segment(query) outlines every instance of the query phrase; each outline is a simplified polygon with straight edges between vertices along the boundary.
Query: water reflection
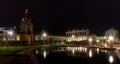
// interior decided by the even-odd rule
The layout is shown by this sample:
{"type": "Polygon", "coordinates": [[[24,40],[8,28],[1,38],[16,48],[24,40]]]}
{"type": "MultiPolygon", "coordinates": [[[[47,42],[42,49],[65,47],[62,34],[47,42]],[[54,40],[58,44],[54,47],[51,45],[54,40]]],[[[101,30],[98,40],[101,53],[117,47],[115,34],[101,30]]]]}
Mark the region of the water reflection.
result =
{"type": "Polygon", "coordinates": [[[76,50],[72,49],[72,54],[75,55],[75,51],[76,50]]]}
{"type": "Polygon", "coordinates": [[[109,58],[109,62],[112,63],[113,63],[114,59],[112,55],[110,55],[109,58]]]}
{"type": "Polygon", "coordinates": [[[99,50],[100,51],[98,47],[97,49],[97,54],[99,54],[99,50]]]}
{"type": "Polygon", "coordinates": [[[43,51],[43,56],[45,59],[47,55],[46,51],[43,51]]]}
{"type": "MultiPolygon", "coordinates": [[[[60,56],[61,60],[63,58],[64,59],[64,57],[74,58],[72,57],[76,58],[79,58],[86,61],[86,60],[91,59],[90,61],[90,63],[92,59],[94,61],[98,60],[101,61],[101,60],[106,62],[108,63],[100,63],[103,64],[111,63],[109,64],[113,64],[117,61],[116,60],[114,56],[116,56],[113,54],[115,54],[113,50],[112,51],[108,50],[101,50],[100,48],[96,48],[82,47],[48,47],[44,48],[46,47],[41,48],[43,47],[36,49],[27,51],[25,54],[27,54],[27,52],[30,54],[35,54],[37,56],[41,56],[37,58],[44,58],[45,60],[48,59],[47,56],[52,59],[53,58],[49,55],[52,55],[54,57],[56,57],[56,59],[60,57],[58,56],[57,57],[53,55],[55,54],[55,55],[59,55],[59,54],[62,55],[60,56]],[[63,57],[62,56],[65,56],[63,57]]],[[[120,53],[118,53],[119,54],[120,56],[120,53]]],[[[69,64],[68,62],[67,64],[69,64]]],[[[97,64],[96,62],[95,64],[97,64]]]]}
{"type": "Polygon", "coordinates": [[[89,56],[91,59],[93,55],[92,50],[89,50],[89,56]]]}
{"type": "Polygon", "coordinates": [[[73,51],[71,52],[75,51],[80,52],[87,53],[87,48],[83,47],[67,47],[66,50],[69,51],[73,51]]]}
{"type": "Polygon", "coordinates": [[[38,50],[36,49],[35,53],[38,54],[38,50]]]}
{"type": "Polygon", "coordinates": [[[87,48],[85,48],[85,53],[87,53],[87,48]]]}

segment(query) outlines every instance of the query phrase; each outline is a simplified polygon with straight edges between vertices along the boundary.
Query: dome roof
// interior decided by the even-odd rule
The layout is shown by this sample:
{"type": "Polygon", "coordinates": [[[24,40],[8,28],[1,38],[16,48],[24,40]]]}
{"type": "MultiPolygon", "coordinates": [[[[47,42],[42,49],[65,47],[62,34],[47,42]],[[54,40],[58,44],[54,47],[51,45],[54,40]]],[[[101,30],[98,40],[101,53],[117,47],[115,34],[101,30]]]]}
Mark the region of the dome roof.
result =
{"type": "Polygon", "coordinates": [[[118,31],[116,29],[112,28],[108,30],[107,29],[106,33],[118,33],[118,31]]]}

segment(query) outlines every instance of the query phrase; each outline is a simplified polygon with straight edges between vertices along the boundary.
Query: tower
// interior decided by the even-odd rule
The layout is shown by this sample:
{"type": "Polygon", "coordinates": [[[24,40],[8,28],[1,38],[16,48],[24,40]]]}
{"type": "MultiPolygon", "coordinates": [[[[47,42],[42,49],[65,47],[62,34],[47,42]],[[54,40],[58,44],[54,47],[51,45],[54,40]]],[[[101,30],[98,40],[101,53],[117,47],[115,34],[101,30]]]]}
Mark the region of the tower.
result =
{"type": "Polygon", "coordinates": [[[29,16],[29,10],[27,9],[25,9],[25,12],[23,17],[21,21],[20,29],[20,33],[28,35],[33,34],[33,25],[31,21],[31,18],[29,16]]]}
{"type": "Polygon", "coordinates": [[[22,34],[21,39],[23,41],[29,41],[29,45],[32,40],[33,42],[33,26],[32,21],[29,15],[29,10],[27,9],[25,9],[24,15],[21,21],[20,28],[20,33],[22,34]]]}

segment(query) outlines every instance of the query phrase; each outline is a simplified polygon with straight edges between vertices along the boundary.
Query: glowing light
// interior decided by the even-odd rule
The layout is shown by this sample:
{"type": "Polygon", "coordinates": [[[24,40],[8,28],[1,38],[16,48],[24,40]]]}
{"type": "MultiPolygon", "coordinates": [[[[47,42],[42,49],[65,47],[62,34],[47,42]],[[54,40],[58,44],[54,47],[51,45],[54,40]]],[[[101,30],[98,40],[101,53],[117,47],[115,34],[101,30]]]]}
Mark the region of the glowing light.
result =
{"type": "Polygon", "coordinates": [[[38,50],[36,50],[35,53],[38,54],[38,50]]]}
{"type": "Polygon", "coordinates": [[[46,58],[47,54],[45,50],[43,53],[43,57],[46,58]]]}
{"type": "Polygon", "coordinates": [[[89,42],[92,42],[92,38],[89,38],[89,42]]]}
{"type": "Polygon", "coordinates": [[[89,57],[91,58],[93,54],[91,50],[89,50],[89,57]]]}
{"type": "Polygon", "coordinates": [[[85,53],[87,53],[87,48],[85,48],[85,53]]]}
{"type": "Polygon", "coordinates": [[[92,46],[92,42],[93,40],[94,39],[90,38],[89,39],[90,46],[92,46]]]}
{"type": "Polygon", "coordinates": [[[7,32],[9,35],[13,35],[13,31],[9,31],[7,32]]]}
{"type": "Polygon", "coordinates": [[[72,54],[74,55],[75,54],[75,50],[73,48],[72,50],[72,54]]]}
{"type": "Polygon", "coordinates": [[[6,39],[4,36],[3,40],[5,41],[6,39]]]}
{"type": "Polygon", "coordinates": [[[97,43],[101,41],[97,40],[96,40],[97,43]]]}
{"type": "Polygon", "coordinates": [[[105,50],[105,53],[107,53],[107,50],[105,50]]]}
{"type": "Polygon", "coordinates": [[[109,62],[112,63],[113,63],[113,60],[114,62],[113,56],[110,55],[109,58],[109,62]]]}
{"type": "Polygon", "coordinates": [[[107,43],[106,44],[105,42],[104,47],[107,47],[107,43]]]}
{"type": "Polygon", "coordinates": [[[103,38],[106,39],[106,37],[103,38]]]}
{"type": "Polygon", "coordinates": [[[71,39],[68,39],[69,42],[71,42],[71,39]]]}
{"type": "Polygon", "coordinates": [[[109,42],[110,42],[110,40],[106,40],[109,42]]]}
{"type": "Polygon", "coordinates": [[[112,41],[114,40],[114,37],[113,36],[109,36],[109,40],[112,41]]]}
{"type": "Polygon", "coordinates": [[[43,33],[42,36],[45,37],[48,35],[45,33],[43,33]]]}
{"type": "Polygon", "coordinates": [[[72,35],[73,39],[75,36],[76,35],[72,35]]]}
{"type": "Polygon", "coordinates": [[[83,48],[81,46],[80,48],[80,52],[82,52],[83,48]]]}
{"type": "Polygon", "coordinates": [[[97,48],[97,54],[99,54],[99,48],[97,48]]]}
{"type": "Polygon", "coordinates": [[[20,41],[20,36],[16,36],[16,40],[19,41],[20,41]]]}

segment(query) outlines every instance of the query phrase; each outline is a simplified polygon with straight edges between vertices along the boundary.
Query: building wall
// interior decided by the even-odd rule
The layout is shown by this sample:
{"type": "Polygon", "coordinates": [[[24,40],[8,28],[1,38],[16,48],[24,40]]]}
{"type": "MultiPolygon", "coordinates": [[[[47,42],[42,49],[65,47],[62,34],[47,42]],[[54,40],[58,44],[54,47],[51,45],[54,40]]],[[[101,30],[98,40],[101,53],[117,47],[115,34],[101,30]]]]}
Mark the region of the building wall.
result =
{"type": "Polygon", "coordinates": [[[115,44],[116,43],[120,40],[118,39],[119,37],[119,33],[116,29],[112,28],[108,30],[105,32],[106,41],[110,42],[109,41],[109,37],[113,37],[114,39],[115,44]]]}
{"type": "Polygon", "coordinates": [[[87,40],[90,34],[90,31],[87,29],[83,29],[81,30],[77,30],[67,31],[66,33],[66,37],[67,35],[66,41],[70,42],[73,41],[82,41],[87,40]]]}
{"type": "Polygon", "coordinates": [[[0,27],[0,33],[1,31],[0,36],[0,41],[14,41],[16,38],[15,30],[14,27],[0,27]]]}

